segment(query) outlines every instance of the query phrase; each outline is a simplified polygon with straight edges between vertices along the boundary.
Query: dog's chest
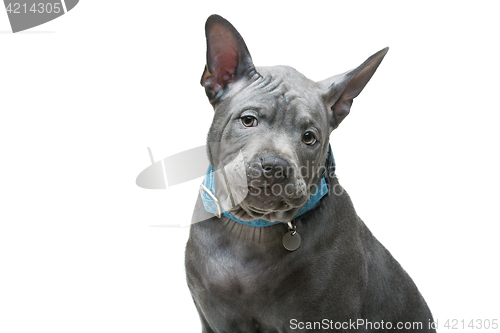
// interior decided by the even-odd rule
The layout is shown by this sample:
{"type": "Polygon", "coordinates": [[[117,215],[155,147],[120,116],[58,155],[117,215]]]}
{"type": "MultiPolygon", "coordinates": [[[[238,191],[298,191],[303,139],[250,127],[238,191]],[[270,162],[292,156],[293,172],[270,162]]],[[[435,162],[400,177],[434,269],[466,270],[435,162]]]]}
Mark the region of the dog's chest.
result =
{"type": "Polygon", "coordinates": [[[275,244],[266,244],[265,251],[258,243],[246,242],[237,239],[218,236],[213,237],[211,241],[192,253],[197,255],[187,260],[188,274],[188,281],[195,300],[202,309],[208,319],[222,316],[231,322],[231,317],[241,325],[248,320],[252,320],[247,325],[256,325],[261,322],[271,323],[278,313],[283,313],[283,304],[290,304],[286,309],[300,314],[300,304],[292,301],[314,280],[302,280],[303,274],[307,271],[306,267],[301,267],[301,260],[295,260],[291,258],[294,254],[285,250],[281,243],[281,237],[277,238],[275,244]],[[301,288],[290,288],[290,286],[300,282],[301,288]],[[298,308],[293,309],[297,304],[298,308]]]}
{"type": "Polygon", "coordinates": [[[211,250],[216,255],[205,257],[205,264],[206,274],[204,274],[205,282],[205,286],[209,292],[216,294],[226,294],[246,299],[247,303],[251,303],[256,294],[269,293],[274,291],[279,282],[283,277],[283,271],[281,259],[276,253],[271,253],[271,248],[284,252],[283,247],[273,246],[269,246],[269,254],[261,249],[258,244],[247,243],[239,244],[237,240],[228,239],[223,237],[218,237],[211,250]]]}

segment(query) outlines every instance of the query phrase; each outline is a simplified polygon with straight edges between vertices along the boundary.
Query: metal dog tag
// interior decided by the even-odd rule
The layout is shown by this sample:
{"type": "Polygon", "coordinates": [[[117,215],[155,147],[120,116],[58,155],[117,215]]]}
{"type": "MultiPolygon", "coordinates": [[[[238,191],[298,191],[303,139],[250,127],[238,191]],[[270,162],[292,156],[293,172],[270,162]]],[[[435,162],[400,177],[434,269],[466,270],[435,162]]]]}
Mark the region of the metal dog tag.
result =
{"type": "Polygon", "coordinates": [[[301,239],[300,235],[295,231],[297,230],[291,230],[286,233],[283,237],[282,242],[283,242],[283,246],[289,251],[294,251],[300,247],[301,243],[301,239]]]}

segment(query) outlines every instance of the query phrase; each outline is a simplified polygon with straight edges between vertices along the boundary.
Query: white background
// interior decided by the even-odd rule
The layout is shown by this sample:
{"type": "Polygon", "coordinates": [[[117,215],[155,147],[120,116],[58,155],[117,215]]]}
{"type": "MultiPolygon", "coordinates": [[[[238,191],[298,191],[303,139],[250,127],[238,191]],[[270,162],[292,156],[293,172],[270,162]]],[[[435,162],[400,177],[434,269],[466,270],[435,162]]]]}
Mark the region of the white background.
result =
{"type": "Polygon", "coordinates": [[[308,1],[304,2],[229,2],[105,1],[82,1],[69,14],[23,33],[11,34],[6,13],[0,9],[0,146],[0,332],[200,332],[200,323],[185,282],[183,260],[189,222],[200,179],[165,190],[147,190],[136,187],[135,178],[150,162],[146,147],[152,147],[156,160],[204,144],[213,113],[199,82],[205,62],[204,22],[214,12],[230,19],[245,39],[256,65],[290,65],[316,81],[358,66],[372,54],[388,45],[391,49],[366,89],[355,101],[350,115],[330,137],[340,180],[349,193],[361,218],[414,279],[443,331],[446,319],[500,319],[499,226],[499,82],[498,9],[495,2],[393,2],[308,1]]]}

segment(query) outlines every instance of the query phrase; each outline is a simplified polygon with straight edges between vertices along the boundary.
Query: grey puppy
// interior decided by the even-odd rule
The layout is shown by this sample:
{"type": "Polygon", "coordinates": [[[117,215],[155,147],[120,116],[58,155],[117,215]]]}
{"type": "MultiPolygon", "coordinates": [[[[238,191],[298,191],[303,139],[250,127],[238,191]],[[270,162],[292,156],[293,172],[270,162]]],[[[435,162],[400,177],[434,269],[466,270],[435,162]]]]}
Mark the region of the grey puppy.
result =
{"type": "Polygon", "coordinates": [[[186,265],[187,281],[202,322],[203,332],[385,332],[435,332],[429,325],[433,320],[430,311],[413,281],[394,258],[375,238],[357,215],[350,199],[334,175],[334,165],[329,146],[329,135],[348,114],[354,98],[359,94],[375,72],[387,52],[388,47],[376,53],[355,69],[319,82],[311,81],[290,66],[254,67],[250,54],[241,36],[229,22],[220,16],[211,15],[206,22],[207,62],[201,82],[215,111],[213,122],[208,135],[208,157],[213,170],[213,182],[204,187],[195,208],[189,239],[186,250],[186,265]],[[328,193],[319,195],[318,190],[326,185],[328,193]],[[222,211],[211,211],[214,205],[222,211]]]}

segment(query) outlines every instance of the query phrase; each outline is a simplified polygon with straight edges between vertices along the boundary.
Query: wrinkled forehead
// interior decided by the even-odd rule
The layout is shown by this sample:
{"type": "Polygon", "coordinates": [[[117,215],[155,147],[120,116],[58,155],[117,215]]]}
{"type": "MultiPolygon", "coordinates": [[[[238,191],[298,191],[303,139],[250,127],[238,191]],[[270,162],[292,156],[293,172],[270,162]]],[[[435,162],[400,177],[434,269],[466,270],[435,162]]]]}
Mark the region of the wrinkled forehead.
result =
{"type": "Polygon", "coordinates": [[[314,119],[319,122],[325,124],[327,123],[326,118],[325,105],[321,93],[321,89],[317,83],[306,78],[301,74],[290,68],[275,67],[269,68],[266,67],[258,69],[261,76],[259,79],[244,87],[235,87],[238,91],[229,99],[225,109],[230,109],[234,112],[244,109],[258,109],[260,114],[280,120],[285,121],[284,117],[296,120],[301,120],[314,119]]]}

